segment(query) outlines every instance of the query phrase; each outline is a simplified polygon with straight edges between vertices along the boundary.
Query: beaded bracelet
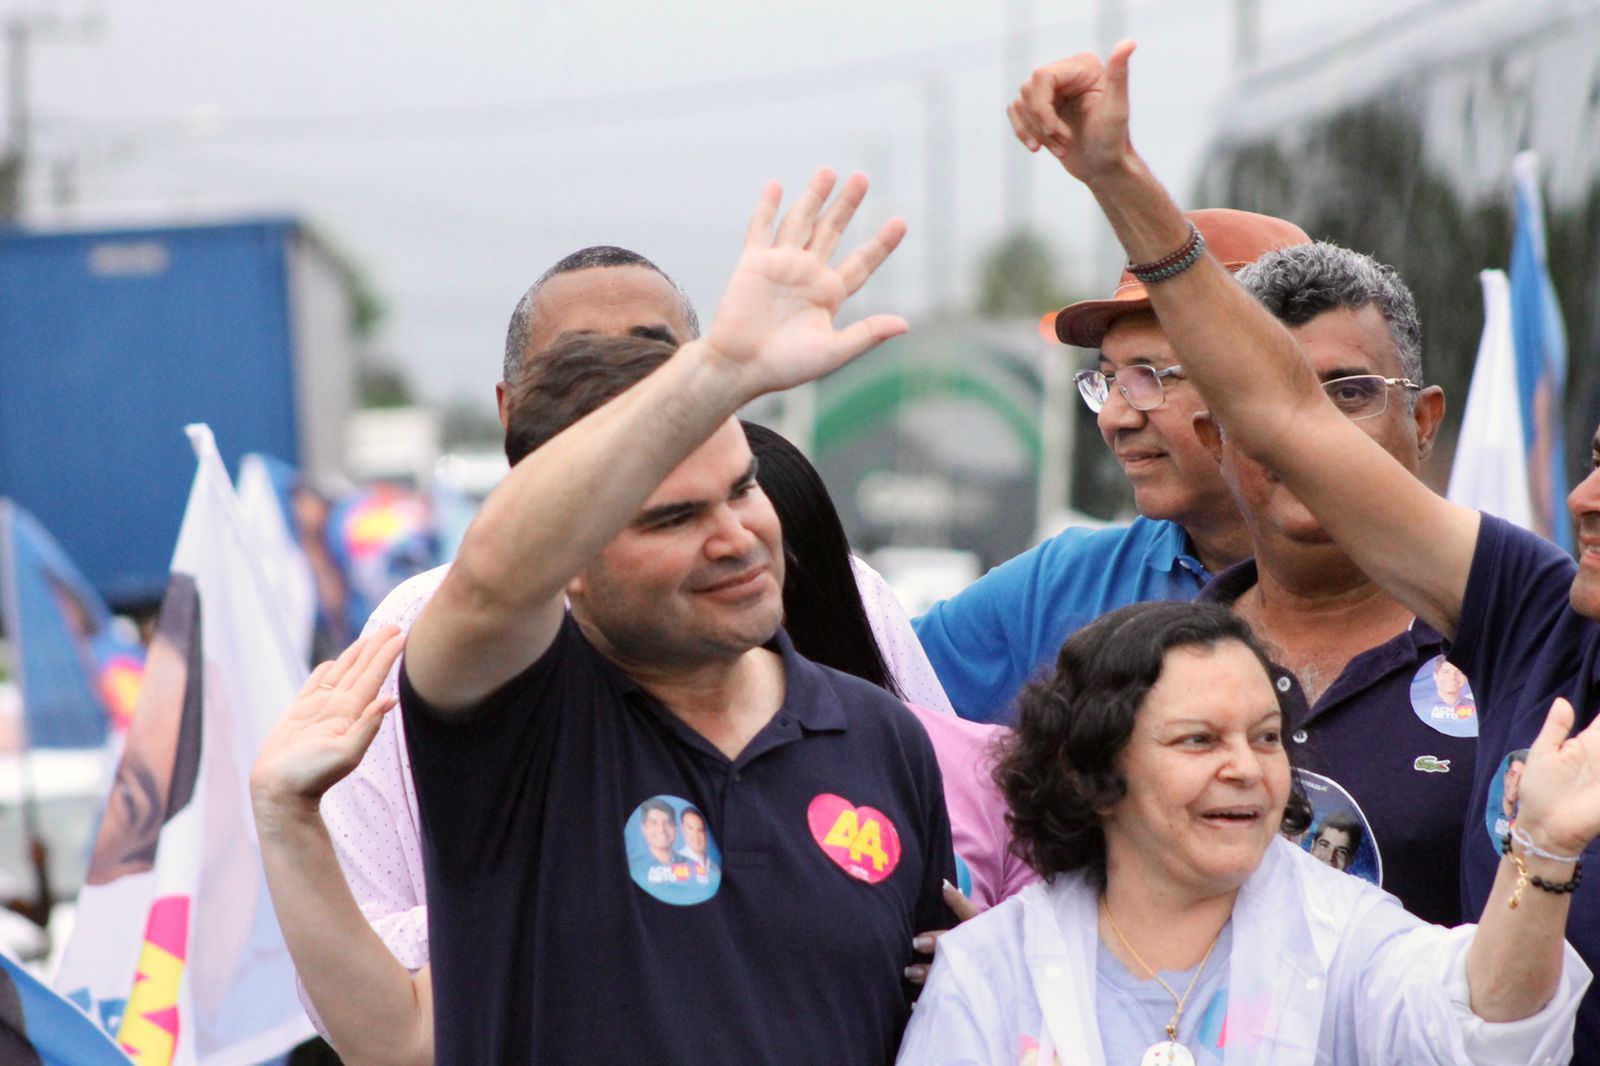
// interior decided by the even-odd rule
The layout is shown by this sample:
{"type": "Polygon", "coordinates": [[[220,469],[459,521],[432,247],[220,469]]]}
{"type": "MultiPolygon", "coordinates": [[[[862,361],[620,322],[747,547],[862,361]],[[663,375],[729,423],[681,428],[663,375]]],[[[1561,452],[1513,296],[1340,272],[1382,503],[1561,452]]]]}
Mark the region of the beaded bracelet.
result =
{"type": "Polygon", "coordinates": [[[1203,256],[1206,246],[1203,236],[1191,222],[1188,240],[1174,252],[1157,260],[1142,264],[1128,264],[1126,268],[1136,279],[1147,285],[1167,280],[1187,270],[1203,256]]]}
{"type": "Polygon", "coordinates": [[[1518,872],[1518,878],[1508,905],[1509,909],[1517,909],[1520,903],[1522,893],[1529,884],[1544,891],[1559,895],[1573,892],[1581,885],[1582,873],[1581,861],[1575,861],[1572,878],[1565,882],[1550,882],[1538,875],[1529,876],[1524,859],[1512,851],[1512,839],[1509,833],[1502,839],[1502,853],[1513,860],[1518,872]]]}

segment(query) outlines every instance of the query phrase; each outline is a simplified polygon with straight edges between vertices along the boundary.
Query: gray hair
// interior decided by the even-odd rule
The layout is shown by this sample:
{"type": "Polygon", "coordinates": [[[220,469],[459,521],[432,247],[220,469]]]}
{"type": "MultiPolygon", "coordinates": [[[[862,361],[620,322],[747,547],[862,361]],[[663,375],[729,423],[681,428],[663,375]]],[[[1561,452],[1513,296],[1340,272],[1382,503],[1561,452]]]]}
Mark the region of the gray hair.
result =
{"type": "Polygon", "coordinates": [[[1375,304],[1385,321],[1399,357],[1402,376],[1423,385],[1421,352],[1422,332],[1414,297],[1396,271],[1367,255],[1324,241],[1272,250],[1236,273],[1237,280],[1281,321],[1290,326],[1302,325],[1327,311],[1343,309],[1357,310],[1375,304]]]}
{"type": "Polygon", "coordinates": [[[529,339],[534,331],[534,306],[541,290],[549,280],[559,275],[590,269],[631,266],[643,267],[660,275],[679,294],[690,335],[685,341],[699,336],[698,316],[688,296],[666,272],[645,256],[619,246],[601,245],[583,248],[561,259],[542,274],[518,301],[508,325],[503,362],[503,379],[506,384],[515,384],[519,379],[529,339]]]}

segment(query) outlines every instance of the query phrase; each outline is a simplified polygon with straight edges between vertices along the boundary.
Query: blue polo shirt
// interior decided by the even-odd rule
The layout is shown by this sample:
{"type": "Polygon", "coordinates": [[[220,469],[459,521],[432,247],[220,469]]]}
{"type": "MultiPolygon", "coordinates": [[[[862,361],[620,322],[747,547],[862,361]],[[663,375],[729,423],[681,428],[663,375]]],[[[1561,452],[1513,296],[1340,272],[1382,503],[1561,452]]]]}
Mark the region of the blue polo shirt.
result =
{"type": "MultiPolygon", "coordinates": [[[[1462,921],[1459,878],[1461,831],[1473,787],[1477,742],[1476,713],[1439,708],[1433,678],[1433,663],[1449,651],[1443,636],[1419,619],[1406,631],[1355,656],[1312,706],[1296,677],[1286,669],[1275,670],[1275,684],[1288,698],[1290,712],[1285,732],[1297,768],[1320,776],[1306,780],[1315,818],[1303,846],[1310,850],[1321,818],[1356,808],[1372,851],[1360,850],[1348,870],[1376,883],[1399,898],[1409,911],[1436,924],[1455,925],[1462,921]]],[[[1230,606],[1258,582],[1256,561],[1248,560],[1224,571],[1197,598],[1230,606]]]]}
{"type": "Polygon", "coordinates": [[[1129,526],[1098,529],[1070,528],[995,568],[954,597],[937,604],[912,624],[954,708],[964,717],[981,722],[1006,718],[1021,688],[1043,668],[1054,666],[1064,640],[1100,615],[1132,603],[1155,600],[1191,601],[1211,576],[1195,556],[1186,532],[1177,523],[1138,517],[1129,526]]]}
{"type": "Polygon", "coordinates": [[[787,675],[782,708],[731,761],[592,648],[569,614],[551,647],[535,664],[462,718],[441,718],[401,676],[404,721],[421,816],[434,986],[436,1059],[440,1066],[585,1062],[886,1064],[892,1060],[909,1011],[902,975],[915,933],[952,923],[939,893],[943,879],[954,880],[953,854],[939,771],[925,731],[901,703],[865,681],[802,660],[782,633],[775,641],[787,675]],[[710,864],[660,862],[649,849],[697,847],[682,816],[691,808],[702,818],[710,864]],[[658,838],[665,820],[674,841],[658,838]]]}
{"type": "MultiPolygon", "coordinates": [[[[1451,657],[1470,674],[1482,710],[1478,766],[1463,843],[1463,905],[1469,916],[1481,913],[1502,858],[1491,838],[1502,813],[1507,757],[1532,745],[1556,696],[1566,697],[1574,706],[1577,730],[1592,722],[1600,705],[1600,624],[1573,611],[1568,598],[1577,564],[1556,545],[1499,518],[1483,514],[1451,657]]],[[[1584,854],[1585,879],[1573,895],[1566,937],[1592,969],[1600,969],[1600,849],[1592,845],[1584,854]]],[[[1575,1039],[1575,1063],[1600,1064],[1600,990],[1592,984],[1580,1008],[1575,1039]]]]}

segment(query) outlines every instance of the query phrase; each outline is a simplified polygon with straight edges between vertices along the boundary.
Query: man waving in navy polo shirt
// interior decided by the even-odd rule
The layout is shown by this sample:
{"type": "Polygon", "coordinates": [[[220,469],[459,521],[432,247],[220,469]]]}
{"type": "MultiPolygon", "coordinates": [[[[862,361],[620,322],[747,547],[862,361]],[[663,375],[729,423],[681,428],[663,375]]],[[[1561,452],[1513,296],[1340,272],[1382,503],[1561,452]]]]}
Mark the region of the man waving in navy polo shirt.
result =
{"type": "Polygon", "coordinates": [[[717,320],[703,338],[679,347],[646,338],[569,337],[541,359],[519,386],[507,431],[531,449],[483,506],[450,572],[410,633],[400,682],[427,863],[437,1063],[454,1064],[611,1061],[846,1064],[890,1061],[908,1010],[901,978],[916,931],[948,925],[939,888],[954,864],[938,772],[926,734],[898,702],[869,685],[800,660],[781,631],[783,554],[777,518],[755,482],[755,464],[734,413],[753,397],[815,379],[906,328],[900,319],[878,315],[836,331],[833,316],[897,245],[905,227],[896,219],[834,268],[828,263],[866,188],[853,177],[830,204],[834,176],[822,172],[777,226],[778,188],[765,192],[717,320]],[[704,864],[680,853],[704,848],[704,864]]]}

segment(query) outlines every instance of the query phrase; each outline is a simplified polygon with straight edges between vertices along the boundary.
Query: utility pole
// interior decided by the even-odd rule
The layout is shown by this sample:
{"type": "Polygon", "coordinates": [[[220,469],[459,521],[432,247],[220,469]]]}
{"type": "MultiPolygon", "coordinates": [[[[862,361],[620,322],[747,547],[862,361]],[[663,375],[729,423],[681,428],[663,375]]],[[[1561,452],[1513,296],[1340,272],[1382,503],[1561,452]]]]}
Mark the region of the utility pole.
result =
{"type": "MultiPolygon", "coordinates": [[[[1008,125],[1004,130],[1004,158],[1006,162],[1004,201],[1006,229],[1010,233],[1022,232],[1028,227],[1032,214],[1032,166],[1036,161],[1031,154],[1018,150],[1013,134],[1008,125]]],[[[1007,82],[1000,99],[1010,100],[1028,73],[1028,47],[1032,18],[1032,0],[1007,0],[1006,34],[1004,76],[1007,82]]]]}
{"type": "Polygon", "coordinates": [[[30,29],[35,24],[27,16],[12,16],[5,21],[8,114],[6,123],[7,137],[5,152],[0,155],[0,219],[15,219],[20,217],[22,205],[22,186],[28,152],[29,132],[27,94],[28,82],[27,59],[30,29]]]}
{"type": "MultiPolygon", "coordinates": [[[[1090,285],[1092,291],[1098,292],[1116,277],[1125,259],[1120,245],[1110,225],[1097,210],[1091,213],[1095,221],[1097,239],[1095,243],[1096,252],[1090,285]]],[[[1100,54],[1105,57],[1123,37],[1125,32],[1123,0],[1099,0],[1096,21],[1096,38],[1100,54]]]]}
{"type": "Polygon", "coordinates": [[[1247,72],[1255,68],[1260,57],[1260,11],[1259,0],[1234,0],[1234,66],[1236,71],[1247,72]]]}
{"type": "Polygon", "coordinates": [[[928,250],[926,291],[929,308],[935,315],[949,310],[953,297],[949,279],[956,268],[954,261],[954,174],[956,159],[951,143],[951,130],[949,92],[944,74],[930,71],[925,84],[925,111],[926,121],[924,145],[926,233],[925,246],[928,250]]]}
{"type": "Polygon", "coordinates": [[[6,145],[0,156],[0,220],[19,219],[23,211],[24,185],[31,156],[32,130],[29,96],[30,52],[36,36],[74,27],[86,35],[98,28],[98,22],[91,17],[70,21],[54,15],[12,14],[0,22],[4,29],[7,94],[6,145]]]}

